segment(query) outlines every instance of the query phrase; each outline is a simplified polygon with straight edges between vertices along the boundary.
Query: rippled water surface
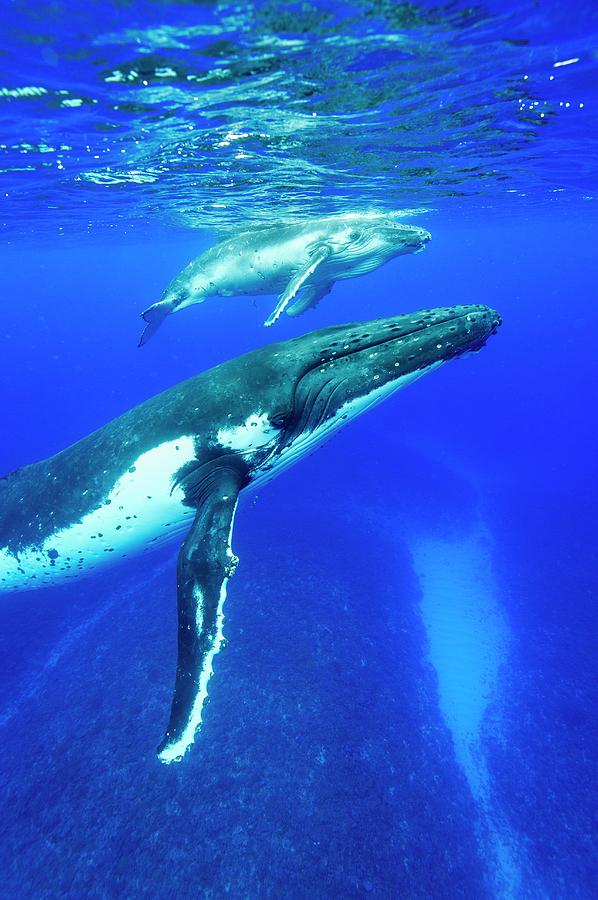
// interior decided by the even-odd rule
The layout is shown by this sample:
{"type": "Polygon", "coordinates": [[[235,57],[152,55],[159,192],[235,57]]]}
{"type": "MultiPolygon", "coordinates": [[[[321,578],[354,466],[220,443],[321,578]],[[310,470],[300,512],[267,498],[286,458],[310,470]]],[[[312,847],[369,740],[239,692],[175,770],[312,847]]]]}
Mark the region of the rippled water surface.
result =
{"type": "Polygon", "coordinates": [[[149,216],[176,225],[231,227],[246,219],[290,218],[310,212],[374,207],[394,209],[500,207],[505,214],[539,203],[594,200],[598,187],[595,163],[598,140],[592,128],[598,96],[598,11],[592,2],[568,6],[551,2],[416,3],[358,0],[346,3],[312,2],[207,3],[197,2],[121,2],[81,4],[13,0],[3,12],[0,100],[2,112],[1,168],[4,178],[3,227],[11,232],[132,227],[149,216]]]}

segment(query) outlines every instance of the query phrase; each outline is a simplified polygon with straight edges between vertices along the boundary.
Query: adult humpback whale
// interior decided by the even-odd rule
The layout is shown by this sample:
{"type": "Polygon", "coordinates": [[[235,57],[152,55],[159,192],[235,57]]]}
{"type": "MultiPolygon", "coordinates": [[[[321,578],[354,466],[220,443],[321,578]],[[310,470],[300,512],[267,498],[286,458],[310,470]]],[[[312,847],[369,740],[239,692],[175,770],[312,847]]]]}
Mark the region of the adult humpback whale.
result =
{"type": "Polygon", "coordinates": [[[478,350],[501,323],[498,314],[484,306],[459,306],[327,328],[235,358],[176,386],[139,405],[57,455],[18,470],[0,480],[0,589],[26,590],[79,576],[123,557],[145,551],[174,536],[185,534],[177,563],[178,617],[178,660],[171,716],[158,754],[164,763],[180,759],[195,739],[214,658],[221,645],[226,587],[237,561],[231,549],[231,532],[239,494],[273,477],[321,443],[338,428],[395,391],[464,352],[478,350]]]}
{"type": "Polygon", "coordinates": [[[264,324],[272,325],[286,309],[287,315],[296,316],[316,305],[330,291],[337,280],[354,277],[371,271],[399,255],[415,253],[423,249],[432,236],[423,228],[401,224],[389,215],[375,214],[348,214],[315,219],[303,223],[257,226],[218,243],[196,258],[169,284],[161,300],[142,312],[146,325],[140,340],[140,346],[144,345],[170,313],[204,301],[211,296],[280,294],[277,305],[264,324]]]}

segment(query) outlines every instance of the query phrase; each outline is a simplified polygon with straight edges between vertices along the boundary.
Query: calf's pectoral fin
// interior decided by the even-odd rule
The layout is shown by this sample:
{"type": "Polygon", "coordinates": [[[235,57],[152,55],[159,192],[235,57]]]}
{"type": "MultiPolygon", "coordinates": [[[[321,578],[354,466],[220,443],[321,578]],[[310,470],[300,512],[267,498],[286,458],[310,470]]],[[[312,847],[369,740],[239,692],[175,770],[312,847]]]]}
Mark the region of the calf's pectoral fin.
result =
{"type": "Polygon", "coordinates": [[[274,324],[291,301],[303,286],[307,285],[308,280],[323,262],[330,256],[331,252],[330,248],[326,245],[317,245],[317,247],[311,255],[307,264],[296,272],[281,295],[275,308],[265,321],[263,325],[268,326],[274,324]]]}
{"type": "Polygon", "coordinates": [[[233,573],[237,562],[230,545],[233,522],[239,492],[243,485],[243,472],[235,467],[215,462],[206,472],[201,472],[194,497],[197,513],[192,527],[179,553],[177,567],[178,625],[178,654],[175,687],[169,722],[165,736],[158,749],[159,760],[166,763],[180,760],[194,741],[195,734],[201,723],[202,708],[206,699],[208,682],[212,672],[213,659],[223,644],[223,608],[228,580],[233,573]]]}
{"type": "Polygon", "coordinates": [[[328,282],[315,285],[307,285],[301,292],[297,300],[290,306],[286,310],[287,315],[293,317],[299,316],[309,308],[315,308],[318,304],[332,289],[334,282],[328,282]]]}

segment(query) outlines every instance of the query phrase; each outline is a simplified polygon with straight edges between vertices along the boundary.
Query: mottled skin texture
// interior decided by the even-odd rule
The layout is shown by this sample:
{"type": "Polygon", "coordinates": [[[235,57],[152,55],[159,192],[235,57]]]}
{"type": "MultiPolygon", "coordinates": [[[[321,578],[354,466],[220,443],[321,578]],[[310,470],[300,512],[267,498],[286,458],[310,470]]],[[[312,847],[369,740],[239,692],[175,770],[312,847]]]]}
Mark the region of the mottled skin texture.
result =
{"type": "MultiPolygon", "coordinates": [[[[143,452],[186,433],[197,435],[198,454],[207,455],[216,447],[218,426],[232,413],[234,421],[244,421],[253,406],[253,392],[272,377],[266,353],[261,359],[259,367],[254,366],[251,353],[230,361],[179,384],[137,406],[53,457],[17,470],[0,479],[0,544],[17,550],[31,543],[40,542],[47,535],[86,515],[107,496],[119,475],[130,467],[143,452]]],[[[289,352],[289,365],[293,356],[289,352]]]]}
{"type": "MultiPolygon", "coordinates": [[[[500,324],[498,315],[484,306],[439,309],[358,324],[330,327],[241,356],[178,385],[134,408],[56,456],[13,472],[0,481],[0,560],[15,561],[78,521],[103,504],[117,480],[146,452],[188,434],[193,437],[194,457],[172,473],[172,484],[183,487],[183,503],[196,514],[180,552],[177,573],[179,623],[177,676],[170,722],[159,754],[166,763],[180,758],[194,740],[214,654],[221,644],[223,600],[227,581],[237,563],[229,545],[232,523],[239,492],[270,477],[314,448],[350,419],[416,377],[465,352],[479,349],[500,324]],[[257,414],[260,424],[254,433],[260,436],[247,450],[246,436],[257,414]]],[[[25,587],[34,588],[24,567],[18,571],[25,587]]],[[[58,581],[60,572],[56,566],[50,570],[58,581]]]]}
{"type": "Polygon", "coordinates": [[[280,294],[279,302],[265,324],[272,325],[284,310],[293,317],[314,306],[330,291],[337,280],[350,278],[370,272],[397,256],[421,251],[430,239],[430,234],[422,228],[401,224],[388,215],[360,215],[356,214],[313,219],[308,222],[257,227],[220,242],[192,261],[169,285],[160,301],[142,313],[147,324],[140,343],[145,344],[168,314],[203,301],[211,296],[225,297],[243,295],[280,294]]]}

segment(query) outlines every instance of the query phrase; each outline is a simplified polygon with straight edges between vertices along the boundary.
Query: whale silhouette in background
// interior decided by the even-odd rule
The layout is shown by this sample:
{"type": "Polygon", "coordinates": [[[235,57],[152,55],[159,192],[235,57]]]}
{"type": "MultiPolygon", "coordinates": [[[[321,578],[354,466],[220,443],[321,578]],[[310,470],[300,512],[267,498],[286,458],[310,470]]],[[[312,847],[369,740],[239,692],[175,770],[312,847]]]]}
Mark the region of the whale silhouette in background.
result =
{"type": "Polygon", "coordinates": [[[355,213],[313,219],[304,223],[256,226],[218,243],[196,258],[170,283],[161,300],[142,312],[146,325],[140,340],[140,346],[144,345],[170,313],[204,301],[211,296],[222,296],[280,294],[278,303],[265,322],[266,327],[272,325],[285,310],[289,316],[296,316],[313,307],[330,291],[337,280],[350,278],[370,272],[397,256],[420,252],[431,238],[430,233],[422,228],[398,223],[390,214],[359,214],[355,213]]]}
{"type": "Polygon", "coordinates": [[[178,537],[182,542],[177,565],[178,617],[178,658],[173,702],[167,732],[158,750],[162,762],[180,760],[192,743],[200,723],[213,661],[223,641],[223,608],[227,584],[237,562],[231,548],[233,521],[240,493],[254,489],[300,459],[352,419],[401,388],[461,354],[480,349],[501,323],[498,313],[484,306],[458,306],[326,328],[242,355],[175,386],[132,409],[55,456],[20,469],[0,480],[0,590],[27,590],[75,578],[178,537]]]}

